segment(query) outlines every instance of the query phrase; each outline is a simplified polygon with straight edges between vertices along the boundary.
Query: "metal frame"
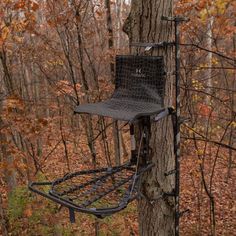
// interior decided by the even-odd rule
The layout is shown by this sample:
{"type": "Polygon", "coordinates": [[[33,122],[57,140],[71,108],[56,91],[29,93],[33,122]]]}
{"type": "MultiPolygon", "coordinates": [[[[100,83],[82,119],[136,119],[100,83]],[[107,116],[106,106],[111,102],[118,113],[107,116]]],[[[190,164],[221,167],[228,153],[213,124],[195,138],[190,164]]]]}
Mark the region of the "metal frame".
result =
{"type": "MultiPolygon", "coordinates": [[[[164,176],[175,174],[175,189],[170,193],[164,193],[165,196],[174,197],[175,199],[175,236],[179,236],[179,219],[181,215],[179,208],[180,178],[180,37],[179,24],[189,19],[181,17],[167,17],[163,16],[161,20],[166,21],[174,22],[175,36],[175,42],[145,43],[131,43],[130,46],[139,47],[145,47],[145,51],[148,51],[153,48],[168,47],[175,46],[175,77],[176,83],[175,82],[176,95],[175,93],[176,106],[175,113],[173,108],[166,108],[159,115],[152,117],[144,117],[141,119],[144,137],[142,137],[143,145],[143,149],[141,154],[142,160],[139,160],[139,154],[136,153],[136,146],[134,136],[134,127],[132,123],[130,126],[130,131],[132,147],[131,148],[131,159],[129,163],[121,166],[110,168],[106,168],[95,170],[77,172],[65,176],[52,182],[44,182],[38,183],[34,182],[29,184],[29,189],[34,192],[66,207],[69,209],[70,218],[73,223],[75,220],[74,211],[92,214],[101,218],[115,213],[127,207],[128,204],[140,195],[138,191],[132,197],[132,192],[139,179],[143,172],[150,170],[153,166],[153,164],[149,164],[147,160],[149,155],[149,146],[150,124],[151,120],[158,121],[164,117],[170,115],[174,115],[175,120],[174,131],[174,141],[175,163],[175,169],[168,172],[164,176]],[[104,208],[85,208],[91,204],[129,181],[131,177],[117,186],[107,190],[104,194],[97,196],[81,205],[77,205],[68,199],[64,199],[55,191],[54,186],[74,176],[101,172],[106,170],[108,171],[106,175],[99,178],[105,178],[115,172],[123,170],[125,168],[132,168],[131,166],[136,164],[136,171],[132,176],[133,180],[124,196],[122,201],[116,207],[104,208]],[[43,192],[36,188],[40,186],[50,186],[51,190],[47,193],[43,192]]],[[[83,188],[86,184],[83,185],[78,188],[83,188]]],[[[92,181],[96,182],[98,178],[92,181]]]]}
{"type": "MultiPolygon", "coordinates": [[[[136,168],[131,164],[129,163],[124,165],[111,168],[104,168],[93,170],[87,170],[81,171],[66,175],[62,178],[57,179],[52,182],[33,182],[29,184],[29,188],[31,191],[62,205],[63,206],[69,208],[70,218],[73,223],[74,221],[74,211],[83,213],[92,214],[99,218],[103,218],[110,215],[120,211],[125,208],[126,208],[128,204],[137,198],[139,194],[134,188],[142,174],[153,167],[152,163],[140,169],[136,173],[136,168]],[[85,204],[78,205],[74,203],[68,199],[63,198],[54,188],[57,184],[61,183],[76,176],[80,176],[88,174],[97,173],[107,171],[104,175],[99,178],[95,178],[94,180],[90,181],[90,183],[95,183],[103,178],[109,177],[113,174],[125,169],[131,170],[134,172],[132,176],[130,176],[122,181],[117,185],[111,188],[106,191],[101,195],[96,196],[96,198],[90,200],[84,203],[85,204]],[[119,187],[130,181],[131,179],[132,181],[124,195],[122,199],[117,205],[117,207],[103,208],[85,208],[92,203],[100,199],[104,196],[115,190],[119,187]],[[49,186],[50,188],[49,192],[45,192],[38,189],[41,186],[49,186]]],[[[81,189],[89,183],[85,183],[77,188],[81,189]]]]}

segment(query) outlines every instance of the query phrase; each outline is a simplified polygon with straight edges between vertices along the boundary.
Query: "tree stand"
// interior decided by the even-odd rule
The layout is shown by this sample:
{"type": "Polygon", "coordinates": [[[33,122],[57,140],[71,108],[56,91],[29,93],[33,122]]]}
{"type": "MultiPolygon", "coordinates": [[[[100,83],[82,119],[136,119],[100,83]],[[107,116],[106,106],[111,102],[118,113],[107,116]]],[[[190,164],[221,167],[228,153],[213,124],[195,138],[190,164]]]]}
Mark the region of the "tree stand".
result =
{"type": "Polygon", "coordinates": [[[166,47],[175,45],[176,51],[176,112],[173,113],[173,108],[164,108],[165,76],[165,69],[163,57],[157,56],[131,55],[116,56],[116,68],[115,89],[110,99],[102,102],[90,104],[83,104],[76,107],[75,113],[84,113],[108,117],[118,120],[127,121],[130,125],[131,147],[131,156],[129,162],[119,166],[90,170],[84,170],[67,174],[63,177],[50,182],[34,182],[29,185],[30,190],[68,208],[71,222],[75,222],[74,211],[92,214],[100,218],[113,214],[127,207],[128,204],[142,195],[139,190],[139,180],[143,173],[150,170],[153,166],[149,159],[150,150],[149,146],[150,130],[150,122],[157,121],[171,114],[175,114],[175,160],[176,164],[175,169],[165,175],[175,174],[176,178],[175,188],[172,193],[164,193],[166,196],[175,197],[175,234],[179,236],[179,166],[180,144],[179,120],[180,116],[180,102],[179,71],[180,67],[179,48],[179,38],[178,23],[185,19],[179,18],[173,18],[163,17],[163,20],[174,21],[176,37],[174,42],[148,43],[132,43],[136,47],[145,47],[145,51],[149,51],[152,48],[166,47]],[[141,122],[140,139],[137,143],[134,134],[134,125],[141,122]],[[44,191],[46,185],[48,191],[44,191]]]}

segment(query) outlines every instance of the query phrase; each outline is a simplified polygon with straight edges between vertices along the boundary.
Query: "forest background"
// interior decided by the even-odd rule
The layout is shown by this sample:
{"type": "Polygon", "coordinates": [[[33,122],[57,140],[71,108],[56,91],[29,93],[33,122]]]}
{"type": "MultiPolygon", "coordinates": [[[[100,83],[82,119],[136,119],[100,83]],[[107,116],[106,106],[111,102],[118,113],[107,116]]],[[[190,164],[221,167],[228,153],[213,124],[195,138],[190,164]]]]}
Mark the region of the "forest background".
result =
{"type": "MultiPolygon", "coordinates": [[[[123,123],[116,123],[110,119],[104,119],[74,115],[73,111],[76,104],[98,101],[109,97],[114,87],[114,75],[112,69],[116,54],[129,54],[129,44],[127,36],[122,29],[123,24],[129,13],[131,3],[126,0],[45,0],[41,1],[21,0],[1,0],[0,5],[0,223],[0,235],[95,235],[138,235],[138,228],[136,204],[132,203],[128,208],[120,213],[102,220],[95,220],[92,216],[76,214],[76,224],[70,224],[65,209],[29,192],[27,186],[30,181],[41,180],[50,180],[75,170],[122,163],[129,158],[128,127],[123,123]]],[[[175,14],[186,16],[191,20],[181,26],[182,57],[181,64],[181,115],[186,118],[181,128],[181,209],[191,209],[181,220],[181,235],[236,235],[236,204],[235,179],[236,123],[235,119],[236,109],[236,1],[228,0],[174,0],[175,14]]]]}

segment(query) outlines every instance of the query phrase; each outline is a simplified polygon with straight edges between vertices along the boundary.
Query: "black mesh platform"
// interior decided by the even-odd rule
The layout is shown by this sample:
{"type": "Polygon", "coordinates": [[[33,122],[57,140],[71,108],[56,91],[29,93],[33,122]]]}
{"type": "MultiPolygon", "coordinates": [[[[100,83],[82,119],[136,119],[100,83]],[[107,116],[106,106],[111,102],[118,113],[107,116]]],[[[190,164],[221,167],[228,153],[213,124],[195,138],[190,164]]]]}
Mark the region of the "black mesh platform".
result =
{"type": "Polygon", "coordinates": [[[34,182],[29,185],[30,190],[36,193],[64,206],[73,211],[92,214],[98,217],[105,217],[120,211],[128,206],[127,205],[138,197],[138,181],[143,173],[151,169],[153,165],[151,164],[137,170],[135,165],[125,164],[124,165],[115,167],[97,169],[95,170],[84,170],[68,174],[63,177],[50,182],[34,182]]]}
{"type": "Polygon", "coordinates": [[[132,121],[144,116],[148,116],[160,113],[164,110],[163,104],[165,87],[164,73],[164,66],[163,57],[155,56],[141,56],[128,55],[124,56],[116,56],[116,71],[115,90],[111,98],[111,99],[101,102],[92,104],[84,104],[76,107],[75,112],[78,113],[85,113],[111,117],[118,120],[132,121]]]}

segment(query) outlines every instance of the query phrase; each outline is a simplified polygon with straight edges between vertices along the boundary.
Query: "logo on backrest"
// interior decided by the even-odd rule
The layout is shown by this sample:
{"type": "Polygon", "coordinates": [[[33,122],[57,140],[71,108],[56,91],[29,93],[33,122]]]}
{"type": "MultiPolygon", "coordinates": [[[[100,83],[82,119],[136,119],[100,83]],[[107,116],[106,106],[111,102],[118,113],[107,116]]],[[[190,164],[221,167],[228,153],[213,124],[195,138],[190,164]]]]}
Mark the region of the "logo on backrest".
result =
{"type": "Polygon", "coordinates": [[[142,73],[142,69],[140,68],[136,68],[136,72],[137,74],[141,74],[142,73]]]}
{"type": "Polygon", "coordinates": [[[147,76],[143,73],[142,72],[142,68],[136,68],[135,71],[135,73],[130,74],[135,77],[142,77],[143,78],[147,76]]]}

